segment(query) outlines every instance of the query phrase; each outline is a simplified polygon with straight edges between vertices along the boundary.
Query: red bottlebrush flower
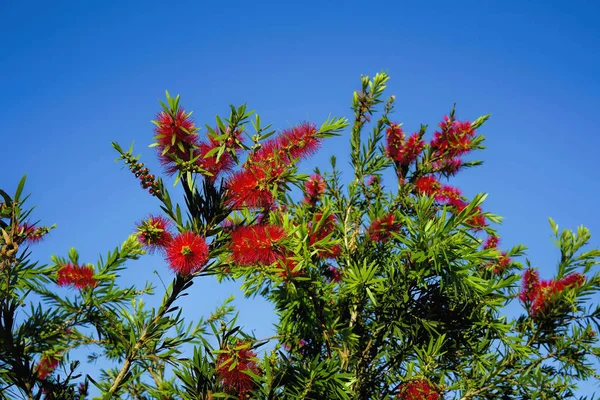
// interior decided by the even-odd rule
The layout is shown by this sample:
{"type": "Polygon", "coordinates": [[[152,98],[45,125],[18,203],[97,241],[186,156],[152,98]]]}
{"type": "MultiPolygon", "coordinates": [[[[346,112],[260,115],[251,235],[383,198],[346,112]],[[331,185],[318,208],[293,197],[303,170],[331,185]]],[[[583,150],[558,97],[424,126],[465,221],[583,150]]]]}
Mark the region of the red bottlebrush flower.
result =
{"type": "Polygon", "coordinates": [[[531,314],[533,318],[537,318],[540,314],[545,312],[549,304],[551,298],[556,294],[560,292],[564,288],[562,284],[554,280],[546,281],[548,280],[542,280],[537,287],[535,291],[532,305],[531,306],[531,314]]]}
{"type": "Polygon", "coordinates": [[[560,283],[565,287],[576,287],[581,286],[585,281],[585,276],[579,273],[572,273],[568,275],[567,275],[560,280],[560,283]]]}
{"type": "Polygon", "coordinates": [[[150,252],[159,251],[163,250],[168,246],[172,239],[172,235],[168,232],[171,225],[170,220],[167,219],[161,216],[151,216],[139,223],[137,228],[138,234],[138,239],[143,246],[150,252]]]}
{"type": "Polygon", "coordinates": [[[438,390],[425,379],[420,379],[407,382],[401,384],[399,388],[399,392],[397,397],[403,400],[438,400],[441,398],[438,390]]]}
{"type": "Polygon", "coordinates": [[[305,185],[305,189],[306,193],[305,201],[310,204],[315,205],[319,198],[325,193],[326,185],[321,175],[316,174],[311,176],[305,185]]]}
{"type": "Polygon", "coordinates": [[[495,262],[494,271],[495,274],[500,274],[512,263],[512,259],[506,255],[506,252],[502,252],[495,262]]]}
{"type": "Polygon", "coordinates": [[[193,154],[193,149],[197,144],[197,129],[194,125],[193,121],[190,117],[190,113],[186,113],[184,109],[179,109],[174,117],[169,113],[163,111],[157,115],[157,120],[153,121],[155,125],[155,139],[158,144],[159,160],[168,174],[174,174],[179,169],[175,164],[175,159],[179,159],[185,161],[190,161],[193,154]]]}
{"type": "Polygon", "coordinates": [[[283,131],[278,141],[281,148],[288,152],[294,158],[302,158],[314,154],[319,148],[321,139],[317,137],[317,130],[316,125],[306,122],[287,130],[283,131]]]}
{"type": "Polygon", "coordinates": [[[59,358],[54,355],[42,355],[39,362],[37,366],[37,375],[40,380],[45,380],[58,366],[59,362],[59,358]]]}
{"type": "Polygon", "coordinates": [[[269,265],[283,258],[283,250],[279,242],[286,237],[286,232],[282,227],[271,225],[254,225],[240,227],[234,230],[231,235],[230,249],[232,253],[232,259],[237,265],[247,266],[260,264],[269,265]]]}
{"type": "Polygon", "coordinates": [[[386,152],[389,157],[397,161],[402,158],[401,154],[404,146],[405,134],[400,124],[392,123],[386,130],[386,152]]]}
{"type": "Polygon", "coordinates": [[[227,151],[223,152],[217,162],[217,154],[213,154],[210,156],[206,157],[206,154],[218,146],[218,145],[204,143],[200,143],[195,152],[195,156],[199,158],[195,161],[197,165],[212,174],[207,176],[210,180],[214,181],[220,173],[230,171],[233,167],[234,161],[231,155],[227,151]]]}
{"type": "Polygon", "coordinates": [[[440,189],[440,184],[434,176],[430,175],[426,175],[418,178],[415,182],[416,189],[419,194],[423,194],[429,196],[437,194],[440,189]]]}
{"type": "Polygon", "coordinates": [[[525,275],[524,275],[520,298],[523,302],[528,301],[532,302],[530,311],[533,318],[538,318],[540,314],[545,313],[552,304],[553,297],[568,288],[578,287],[585,282],[585,277],[579,273],[572,273],[559,280],[541,281],[537,286],[533,284],[527,284],[526,279],[533,279],[525,275]]]}
{"type": "Polygon", "coordinates": [[[401,165],[409,165],[416,160],[423,150],[425,146],[425,142],[421,140],[421,136],[415,132],[409,137],[404,145],[402,153],[402,157],[399,161],[401,165]]]}
{"type": "Polygon", "coordinates": [[[250,169],[246,168],[233,175],[227,183],[228,191],[228,202],[232,208],[238,209],[242,207],[261,208],[270,208],[275,201],[272,194],[270,182],[274,181],[267,176],[267,170],[257,168],[250,169]]]}
{"type": "Polygon", "coordinates": [[[177,146],[177,142],[182,142],[191,145],[195,143],[197,138],[196,132],[197,130],[191,117],[190,118],[191,113],[186,113],[185,109],[178,109],[174,117],[169,113],[162,111],[157,115],[156,120],[152,122],[156,125],[155,130],[156,135],[155,138],[160,147],[163,149],[167,147],[173,147],[177,146]]]}
{"type": "Polygon", "coordinates": [[[34,225],[26,222],[19,227],[20,233],[19,235],[21,236],[20,241],[24,240],[25,241],[31,244],[36,243],[42,240],[44,235],[49,232],[49,228],[37,227],[34,225]]]}
{"type": "Polygon", "coordinates": [[[392,237],[391,233],[399,231],[400,227],[400,224],[395,222],[395,215],[390,213],[373,221],[372,222],[367,232],[367,234],[373,241],[378,242],[386,242],[392,237]]]}
{"type": "Polygon", "coordinates": [[[60,286],[67,286],[71,285],[79,289],[95,288],[97,284],[97,280],[94,277],[94,271],[92,266],[80,266],[69,263],[61,267],[57,272],[57,284],[60,286]]]}
{"type": "Polygon", "coordinates": [[[433,150],[436,157],[451,159],[466,153],[470,151],[473,137],[475,133],[470,122],[466,121],[463,122],[451,119],[446,115],[443,120],[439,125],[442,131],[436,131],[430,145],[433,150]]]}
{"type": "Polygon", "coordinates": [[[435,193],[435,197],[437,201],[448,204],[454,206],[459,204],[463,204],[465,202],[461,198],[461,191],[457,188],[447,185],[442,185],[440,189],[435,193]]]}
{"type": "Polygon", "coordinates": [[[492,235],[487,237],[485,242],[484,243],[483,248],[486,249],[495,249],[498,247],[499,241],[500,239],[496,236],[495,236],[492,235]]]}
{"type": "Polygon", "coordinates": [[[246,398],[246,396],[254,387],[254,380],[248,373],[257,375],[261,372],[256,361],[256,354],[250,348],[250,343],[238,342],[236,346],[226,349],[226,352],[219,354],[216,361],[216,373],[226,392],[237,395],[240,398],[246,398]]]}
{"type": "Polygon", "coordinates": [[[405,141],[405,135],[400,125],[392,124],[386,131],[387,144],[386,145],[386,154],[401,166],[407,166],[416,160],[423,150],[426,144],[421,139],[420,134],[415,132],[405,141]]]}
{"type": "Polygon", "coordinates": [[[481,212],[482,212],[480,208],[478,207],[475,209],[477,210],[477,214],[469,218],[466,222],[472,226],[472,230],[477,231],[478,231],[484,228],[483,227],[487,226],[487,221],[485,217],[481,212]]]}
{"type": "Polygon", "coordinates": [[[434,163],[434,169],[445,174],[450,176],[454,175],[459,171],[463,164],[461,158],[448,158],[434,163]]]}
{"type": "Polygon", "coordinates": [[[201,270],[209,259],[209,248],[204,237],[190,231],[186,231],[173,238],[166,248],[166,258],[171,270],[180,275],[190,275],[201,270]]]}

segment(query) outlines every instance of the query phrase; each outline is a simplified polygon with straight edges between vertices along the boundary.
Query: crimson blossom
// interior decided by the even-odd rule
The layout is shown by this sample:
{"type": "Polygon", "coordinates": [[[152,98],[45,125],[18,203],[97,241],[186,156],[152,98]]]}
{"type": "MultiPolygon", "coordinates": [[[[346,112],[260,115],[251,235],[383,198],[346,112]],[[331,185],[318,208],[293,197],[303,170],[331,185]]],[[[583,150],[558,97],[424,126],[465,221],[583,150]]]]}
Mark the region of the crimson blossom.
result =
{"type": "Polygon", "coordinates": [[[519,298],[522,302],[529,306],[529,310],[532,318],[538,319],[548,312],[551,312],[556,305],[556,296],[561,293],[566,289],[581,286],[586,280],[584,275],[580,273],[572,273],[565,276],[561,279],[544,280],[540,280],[538,272],[533,269],[529,269],[523,274],[521,290],[519,298]]]}
{"type": "Polygon", "coordinates": [[[434,386],[424,379],[418,379],[401,384],[399,388],[399,392],[397,397],[402,400],[438,400],[441,398],[440,395],[434,386]]]}
{"type": "Polygon", "coordinates": [[[166,258],[171,270],[180,275],[190,275],[201,270],[208,261],[209,257],[209,248],[204,237],[193,232],[189,231],[185,231],[172,239],[172,240],[166,248],[166,258]]]}
{"type": "Polygon", "coordinates": [[[60,286],[67,286],[71,285],[79,289],[87,289],[96,287],[97,281],[94,276],[94,269],[90,266],[81,266],[69,263],[60,268],[57,273],[57,284],[60,286]]]}
{"type": "Polygon", "coordinates": [[[231,240],[230,249],[232,253],[232,258],[235,263],[241,266],[261,265],[269,265],[283,258],[284,253],[280,243],[286,236],[285,230],[281,226],[263,224],[263,225],[243,226],[235,229],[231,235],[231,240]]]}
{"type": "Polygon", "coordinates": [[[138,224],[137,230],[138,239],[143,246],[150,252],[158,251],[162,251],[168,246],[172,239],[172,234],[168,231],[171,225],[171,221],[162,216],[150,216],[150,217],[138,224]]]}
{"type": "Polygon", "coordinates": [[[48,376],[52,374],[54,370],[58,367],[59,362],[59,358],[53,355],[43,355],[40,360],[36,368],[37,370],[37,375],[39,379],[43,380],[47,379],[48,376]]]}
{"type": "Polygon", "coordinates": [[[260,370],[256,362],[256,353],[249,348],[249,343],[238,342],[237,345],[228,349],[224,353],[220,353],[216,362],[216,371],[218,378],[228,393],[235,394],[240,398],[245,398],[247,393],[254,388],[254,380],[248,373],[258,375],[260,370]]]}

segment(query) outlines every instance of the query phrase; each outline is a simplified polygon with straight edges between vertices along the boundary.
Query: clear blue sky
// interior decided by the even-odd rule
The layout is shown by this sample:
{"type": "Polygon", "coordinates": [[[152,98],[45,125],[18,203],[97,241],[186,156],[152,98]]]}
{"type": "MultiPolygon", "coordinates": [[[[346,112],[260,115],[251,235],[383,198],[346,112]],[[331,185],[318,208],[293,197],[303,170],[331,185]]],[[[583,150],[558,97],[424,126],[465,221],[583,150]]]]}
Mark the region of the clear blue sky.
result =
{"type": "MultiPolygon", "coordinates": [[[[585,224],[592,230],[594,246],[600,246],[600,221],[597,210],[600,133],[597,114],[600,104],[600,26],[597,22],[600,6],[596,1],[434,1],[320,2],[76,1],[37,2],[26,0],[0,3],[0,128],[2,188],[13,190],[21,175],[26,172],[33,203],[38,205],[36,216],[59,226],[35,251],[35,256],[46,262],[53,251],[64,255],[70,246],[78,248],[87,263],[122,241],[134,228],[134,222],[159,209],[156,200],[142,192],[134,178],[116,162],[111,140],[128,146],[133,139],[146,164],[157,167],[151,148],[152,128],[150,123],[166,90],[181,94],[184,107],[195,111],[196,122],[213,124],[215,113],[226,114],[228,105],[245,102],[280,129],[307,119],[319,123],[330,114],[350,117],[351,92],[358,88],[359,76],[386,70],[392,75],[389,93],[397,94],[396,121],[415,131],[421,122],[435,125],[456,101],[458,117],[471,120],[484,113],[493,115],[482,131],[487,137],[487,150],[479,154],[485,165],[465,172],[455,181],[469,195],[488,191],[485,209],[504,216],[505,222],[499,229],[504,247],[523,242],[529,247],[529,257],[549,279],[559,258],[550,240],[549,215],[565,228],[585,224]]],[[[205,315],[236,289],[235,285],[217,286],[209,279],[192,286],[196,292],[185,300],[190,318],[205,315]]],[[[261,337],[270,333],[268,310],[261,300],[238,300],[244,326],[261,337]]],[[[143,276],[156,282],[154,268],[168,280],[170,274],[159,258],[146,258],[129,266],[122,281],[140,283],[143,276]]],[[[306,173],[337,151],[341,158],[349,146],[346,136],[325,146],[319,155],[302,164],[306,173]]]]}

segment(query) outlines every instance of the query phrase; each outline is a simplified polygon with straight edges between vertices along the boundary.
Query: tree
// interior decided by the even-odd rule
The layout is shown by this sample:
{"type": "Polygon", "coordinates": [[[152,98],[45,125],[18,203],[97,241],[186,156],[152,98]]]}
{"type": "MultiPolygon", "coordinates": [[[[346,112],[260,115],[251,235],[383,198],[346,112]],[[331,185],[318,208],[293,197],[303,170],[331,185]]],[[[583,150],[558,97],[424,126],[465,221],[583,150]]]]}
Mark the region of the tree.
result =
{"type": "Polygon", "coordinates": [[[585,227],[561,231],[549,220],[561,255],[555,277],[541,280],[537,270],[513,260],[525,253],[523,245],[501,252],[494,226],[501,218],[483,210],[484,194],[469,200],[457,188],[443,182],[463,169],[481,164],[460,158],[483,147],[484,138],[478,132],[488,115],[471,122],[458,120],[454,109],[444,118],[430,140],[425,139],[427,125],[407,137],[402,126],[390,120],[395,98],[382,99],[388,76],[382,72],[371,79],[365,76],[352,100],[354,116],[350,131],[352,177],[342,175],[333,156],[328,170],[317,168],[311,176],[298,173],[297,164],[317,151],[323,141],[342,132],[349,124],[345,118],[329,118],[320,127],[308,121],[276,134],[245,106],[232,107],[228,118],[216,117],[216,125],[203,136],[178,98],[168,95],[155,121],[154,144],[166,173],[184,188],[184,207],[174,201],[161,178],[151,173],[132,152],[112,143],[119,155],[149,194],[158,200],[161,210],[138,224],[138,230],[94,265],[81,263],[75,248],[65,257],[54,256],[49,267],[29,262],[29,245],[52,229],[30,223],[22,196],[24,178],[13,197],[1,191],[0,312],[0,397],[5,398],[85,398],[91,382],[104,398],[211,399],[223,398],[282,399],[542,399],[573,398],[579,381],[598,377],[593,363],[600,354],[597,337],[600,309],[591,297],[600,289],[600,277],[592,268],[599,263],[600,250],[585,250],[591,235],[585,227]],[[210,275],[240,281],[245,296],[262,296],[272,303],[278,317],[275,337],[254,338],[237,325],[234,310],[228,301],[205,320],[188,322],[176,301],[194,288],[193,283],[210,275]],[[155,288],[121,287],[118,278],[127,261],[139,259],[146,252],[162,253],[174,276],[159,308],[146,308],[141,299],[155,288]],[[96,347],[99,353],[89,356],[109,359],[115,366],[95,376],[77,374],[78,361],[70,362],[69,351],[83,345],[96,347]],[[506,304],[520,302],[523,312],[514,319],[503,315],[506,304]],[[383,172],[393,170],[398,181],[386,188],[381,180],[383,172]],[[53,284],[72,288],[68,296],[54,290],[53,284]],[[18,311],[29,301],[29,311],[18,311]],[[255,134],[247,134],[250,123],[255,134]]]}

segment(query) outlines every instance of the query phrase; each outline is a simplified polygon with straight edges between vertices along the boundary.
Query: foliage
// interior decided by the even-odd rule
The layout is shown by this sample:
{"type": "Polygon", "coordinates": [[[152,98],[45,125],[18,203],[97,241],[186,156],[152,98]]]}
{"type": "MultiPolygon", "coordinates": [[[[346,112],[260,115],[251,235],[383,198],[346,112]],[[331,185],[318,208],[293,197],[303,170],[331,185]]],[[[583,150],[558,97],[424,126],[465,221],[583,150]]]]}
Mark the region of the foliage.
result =
{"type": "Polygon", "coordinates": [[[330,168],[316,168],[312,177],[298,172],[298,163],[314,154],[324,140],[340,134],[350,125],[345,118],[328,118],[320,127],[307,121],[277,134],[246,106],[234,107],[203,135],[177,97],[169,95],[155,121],[154,146],[165,171],[185,192],[182,206],[172,198],[162,178],[151,173],[132,152],[112,144],[146,191],[158,200],[161,212],[139,223],[138,230],[94,265],[81,263],[75,248],[46,266],[31,262],[29,247],[53,228],[29,223],[31,210],[25,208],[24,178],[12,197],[3,191],[0,212],[0,398],[85,399],[92,384],[100,398],[165,399],[482,399],[541,399],[572,398],[579,382],[590,378],[599,379],[593,363],[600,354],[597,335],[600,322],[600,308],[592,299],[600,288],[600,278],[594,267],[599,263],[600,251],[586,249],[591,237],[586,227],[562,231],[550,220],[560,258],[555,277],[541,281],[537,270],[512,260],[524,254],[523,245],[502,252],[493,225],[500,222],[499,216],[483,211],[484,193],[467,200],[458,189],[443,182],[463,169],[481,164],[462,158],[483,146],[484,137],[478,134],[488,115],[471,122],[458,120],[453,108],[427,142],[425,126],[407,136],[401,124],[390,121],[395,97],[383,98],[388,76],[382,73],[363,78],[351,101],[354,115],[350,130],[351,176],[345,176],[332,156],[330,168]],[[231,299],[204,320],[189,322],[176,301],[194,289],[193,283],[210,275],[239,281],[245,296],[262,296],[272,304],[278,319],[274,337],[255,338],[238,326],[231,299]],[[139,259],[147,250],[163,255],[174,276],[157,308],[146,307],[142,298],[155,290],[150,285],[122,287],[119,277],[127,262],[139,259]],[[92,359],[102,357],[115,365],[94,376],[78,374],[79,361],[69,359],[72,349],[93,345],[92,359]],[[521,304],[521,315],[512,319],[505,315],[508,304],[521,304]],[[386,188],[381,176],[393,170],[395,183],[386,188]]]}

